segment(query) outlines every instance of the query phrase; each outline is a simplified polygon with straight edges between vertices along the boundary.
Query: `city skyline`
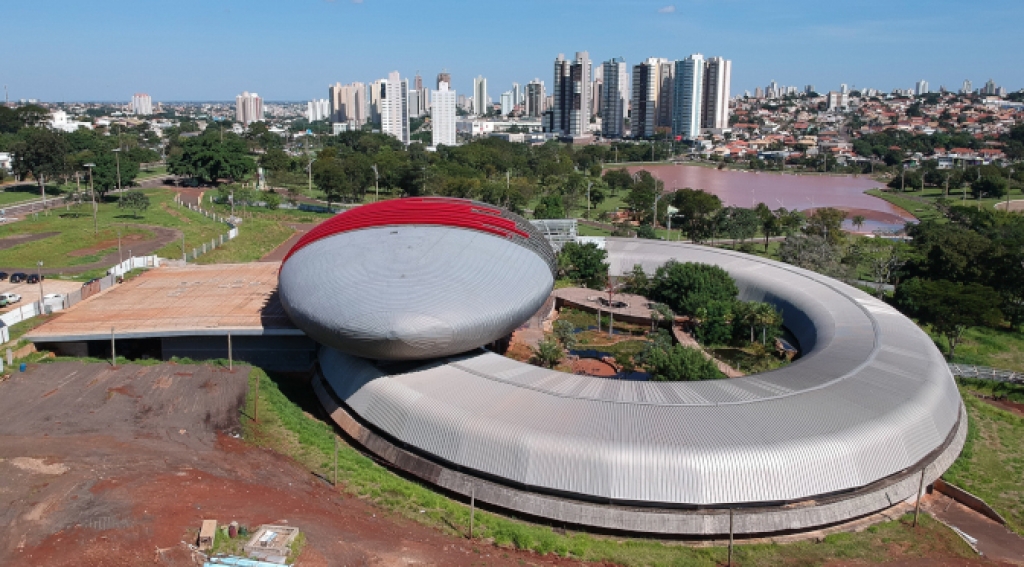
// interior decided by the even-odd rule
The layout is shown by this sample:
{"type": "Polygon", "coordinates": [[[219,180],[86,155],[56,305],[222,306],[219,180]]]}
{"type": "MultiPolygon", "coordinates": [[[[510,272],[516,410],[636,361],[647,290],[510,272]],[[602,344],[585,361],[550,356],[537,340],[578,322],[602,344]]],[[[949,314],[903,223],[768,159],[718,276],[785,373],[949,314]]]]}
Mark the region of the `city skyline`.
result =
{"type": "Polygon", "coordinates": [[[266,101],[303,101],[322,97],[325,84],[374,81],[397,69],[403,77],[431,76],[446,69],[455,91],[472,92],[472,77],[485,76],[496,94],[545,74],[552,57],[560,52],[589,51],[592,62],[622,57],[630,67],[652,56],[678,61],[693,52],[714,53],[734,61],[732,92],[739,94],[774,81],[788,85],[816,84],[821,91],[835,90],[840,83],[886,90],[911,88],[922,78],[936,91],[941,86],[957,91],[966,78],[979,85],[991,78],[1011,91],[1024,87],[1024,71],[1012,61],[1024,43],[1010,26],[1024,16],[1024,5],[1010,0],[997,0],[965,11],[947,0],[894,4],[871,0],[854,6],[827,6],[801,0],[768,7],[751,4],[738,9],[738,0],[641,1],[637,2],[601,1],[582,9],[577,2],[536,3],[546,16],[528,21],[524,32],[502,32],[497,26],[505,16],[498,6],[469,11],[445,2],[426,6],[400,1],[308,1],[292,5],[224,0],[211,4],[185,1],[173,9],[111,1],[108,10],[57,0],[45,22],[33,16],[28,5],[11,5],[7,15],[22,24],[4,34],[10,45],[33,45],[7,64],[2,78],[12,100],[31,98],[47,101],[123,101],[136,92],[150,93],[154,101],[228,101],[246,87],[265,94],[266,101]],[[446,17],[461,31],[420,46],[414,36],[446,17]],[[216,33],[190,34],[196,13],[214,17],[216,33]],[[373,51],[365,49],[385,21],[395,36],[410,38],[375,44],[373,51]],[[557,26],[566,15],[581,23],[569,30],[557,26]],[[97,41],[92,34],[102,27],[114,41],[97,41]],[[58,42],[37,42],[44,33],[63,38],[58,42]],[[495,57],[507,48],[516,50],[517,57],[495,57]],[[118,72],[104,72],[103,61],[109,61],[118,72]],[[341,64],[331,53],[349,53],[341,64]],[[948,29],[958,29],[956,41],[949,39],[948,29]],[[330,31],[344,24],[345,35],[330,31]],[[483,43],[487,49],[467,49],[483,43]]]}

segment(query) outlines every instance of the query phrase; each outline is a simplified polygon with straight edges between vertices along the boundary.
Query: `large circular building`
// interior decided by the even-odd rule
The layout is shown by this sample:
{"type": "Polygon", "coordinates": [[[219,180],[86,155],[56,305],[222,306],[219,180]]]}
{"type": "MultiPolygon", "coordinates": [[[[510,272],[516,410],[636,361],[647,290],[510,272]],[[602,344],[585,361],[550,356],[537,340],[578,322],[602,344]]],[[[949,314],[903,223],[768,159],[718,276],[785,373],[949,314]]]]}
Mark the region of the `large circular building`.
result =
{"type": "Polygon", "coordinates": [[[543,305],[554,283],[555,257],[543,235],[522,218],[481,203],[455,199],[411,198],[362,206],[328,220],[307,233],[286,256],[280,272],[280,292],[283,306],[296,325],[322,344],[350,354],[380,360],[406,360],[434,358],[466,352],[506,336],[543,305]]]}
{"type": "Polygon", "coordinates": [[[737,281],[742,299],[766,301],[782,310],[785,325],[799,340],[804,356],[782,369],[735,379],[687,383],[633,382],[560,373],[525,364],[476,348],[515,328],[538,308],[550,291],[552,259],[543,238],[512,214],[487,210],[485,214],[508,220],[522,231],[498,234],[470,221],[490,207],[465,201],[421,200],[414,205],[380,204],[359,223],[345,213],[327,222],[298,244],[281,269],[281,299],[298,325],[323,344],[314,389],[336,422],[361,444],[387,462],[441,488],[529,516],[574,525],[638,532],[705,536],[729,533],[731,510],[737,534],[778,533],[835,524],[881,511],[915,495],[921,482],[931,483],[955,460],[966,436],[966,418],[960,396],[943,358],[925,332],[885,303],[832,279],[785,264],[715,248],[631,239],[606,239],[612,275],[623,275],[640,263],[648,273],[670,259],[719,265],[737,281]],[[414,267],[443,242],[445,265],[455,274],[459,265],[472,265],[471,273],[496,274],[483,284],[458,274],[456,283],[444,286],[442,273],[414,267]],[[396,217],[384,207],[455,207],[454,217],[396,217]],[[395,293],[394,281],[418,277],[431,291],[422,295],[395,293]],[[376,313],[376,326],[365,326],[366,313],[376,313]],[[427,316],[444,324],[412,325],[427,316]],[[401,246],[419,246],[416,253],[403,255],[401,246]],[[482,235],[499,242],[480,244],[482,235]],[[444,306],[424,311],[421,304],[444,306]]]}

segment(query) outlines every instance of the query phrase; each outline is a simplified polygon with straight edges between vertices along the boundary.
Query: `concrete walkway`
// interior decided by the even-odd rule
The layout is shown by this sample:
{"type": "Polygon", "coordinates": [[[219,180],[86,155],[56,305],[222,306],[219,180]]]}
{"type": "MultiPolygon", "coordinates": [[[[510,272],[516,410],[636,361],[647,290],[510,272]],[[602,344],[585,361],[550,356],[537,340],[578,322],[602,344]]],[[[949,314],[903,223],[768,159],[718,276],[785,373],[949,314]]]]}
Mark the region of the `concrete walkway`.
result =
{"type": "Polygon", "coordinates": [[[987,558],[1015,565],[1024,565],[1024,539],[993,520],[937,492],[922,498],[922,509],[946,524],[954,527],[978,541],[973,546],[987,558]]]}

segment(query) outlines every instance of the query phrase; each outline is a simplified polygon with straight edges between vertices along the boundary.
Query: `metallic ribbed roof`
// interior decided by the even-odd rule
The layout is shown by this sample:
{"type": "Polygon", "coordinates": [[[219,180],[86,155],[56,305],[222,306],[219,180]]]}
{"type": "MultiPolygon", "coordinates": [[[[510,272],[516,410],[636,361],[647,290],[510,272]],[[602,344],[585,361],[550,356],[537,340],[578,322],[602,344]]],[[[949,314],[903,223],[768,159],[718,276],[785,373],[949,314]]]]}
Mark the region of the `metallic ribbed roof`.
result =
{"type": "Polygon", "coordinates": [[[633,382],[558,373],[479,351],[450,359],[404,366],[381,365],[325,348],[319,361],[325,377],[340,398],[364,420],[394,438],[449,463],[534,488],[621,502],[698,505],[790,501],[859,488],[912,466],[940,446],[952,432],[962,403],[947,365],[927,335],[891,307],[855,289],[821,275],[757,257],[707,247],[631,239],[607,239],[612,275],[624,274],[640,263],[649,273],[669,259],[719,264],[736,279],[743,299],[767,301],[778,306],[803,349],[802,359],[779,370],[736,379],[689,383],[633,382]]]}
{"type": "Polygon", "coordinates": [[[279,278],[281,304],[297,327],[322,344],[365,357],[390,360],[415,360],[450,355],[471,350],[506,336],[541,307],[552,290],[554,258],[546,242],[532,226],[530,238],[509,238],[471,229],[446,226],[398,225],[362,228],[312,240],[296,250],[282,266],[279,278]],[[542,245],[547,257],[534,249],[542,245]]]}

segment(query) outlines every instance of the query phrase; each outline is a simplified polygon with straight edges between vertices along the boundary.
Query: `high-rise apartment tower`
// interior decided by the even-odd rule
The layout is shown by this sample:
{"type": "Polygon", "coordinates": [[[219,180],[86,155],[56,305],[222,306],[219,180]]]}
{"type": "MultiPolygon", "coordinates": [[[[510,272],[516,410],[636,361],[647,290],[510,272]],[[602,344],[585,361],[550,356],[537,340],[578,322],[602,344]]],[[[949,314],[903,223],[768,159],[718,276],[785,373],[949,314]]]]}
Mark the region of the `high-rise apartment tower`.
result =
{"type": "Polygon", "coordinates": [[[262,121],[264,117],[263,101],[257,93],[250,93],[246,91],[236,97],[236,121],[241,123],[246,126],[253,122],[262,121]]]}
{"type": "Polygon", "coordinates": [[[591,89],[591,63],[587,51],[577,52],[574,61],[567,61],[563,54],[559,54],[554,63],[554,97],[552,111],[552,130],[565,136],[579,137],[589,135],[590,110],[593,103],[591,89]]]}
{"type": "Polygon", "coordinates": [[[431,113],[432,143],[435,147],[442,145],[451,146],[456,145],[456,108],[457,96],[455,90],[449,90],[449,83],[441,81],[437,90],[432,93],[431,113]]]}
{"type": "Polygon", "coordinates": [[[704,57],[700,54],[693,54],[675,64],[675,77],[672,128],[673,135],[680,136],[685,139],[693,139],[699,136],[702,116],[701,107],[703,99],[704,70],[705,64],[704,57]]]}
{"type": "Polygon", "coordinates": [[[546,109],[545,104],[546,96],[544,82],[537,79],[535,79],[526,85],[525,102],[525,112],[527,116],[534,118],[539,118],[546,109]]]}
{"type": "Polygon", "coordinates": [[[131,107],[132,113],[137,116],[147,116],[153,114],[152,105],[152,101],[150,95],[143,93],[137,93],[132,96],[131,107]]]}
{"type": "Polygon", "coordinates": [[[624,121],[628,106],[628,96],[629,90],[627,68],[626,63],[620,58],[615,58],[603,63],[602,68],[603,77],[601,111],[602,125],[602,136],[609,138],[622,138],[625,134],[624,121]]]}
{"type": "Polygon", "coordinates": [[[729,105],[731,82],[731,61],[720,57],[712,57],[705,62],[702,108],[702,128],[724,129],[729,127],[729,105]]]}
{"type": "Polygon", "coordinates": [[[474,81],[473,104],[473,108],[474,114],[481,116],[485,115],[489,109],[488,108],[487,79],[482,76],[478,76],[474,81]]]}
{"type": "Polygon", "coordinates": [[[389,75],[387,80],[381,82],[381,129],[383,133],[393,136],[406,145],[410,143],[409,122],[408,93],[408,79],[401,79],[398,71],[392,71],[389,75]]]}

